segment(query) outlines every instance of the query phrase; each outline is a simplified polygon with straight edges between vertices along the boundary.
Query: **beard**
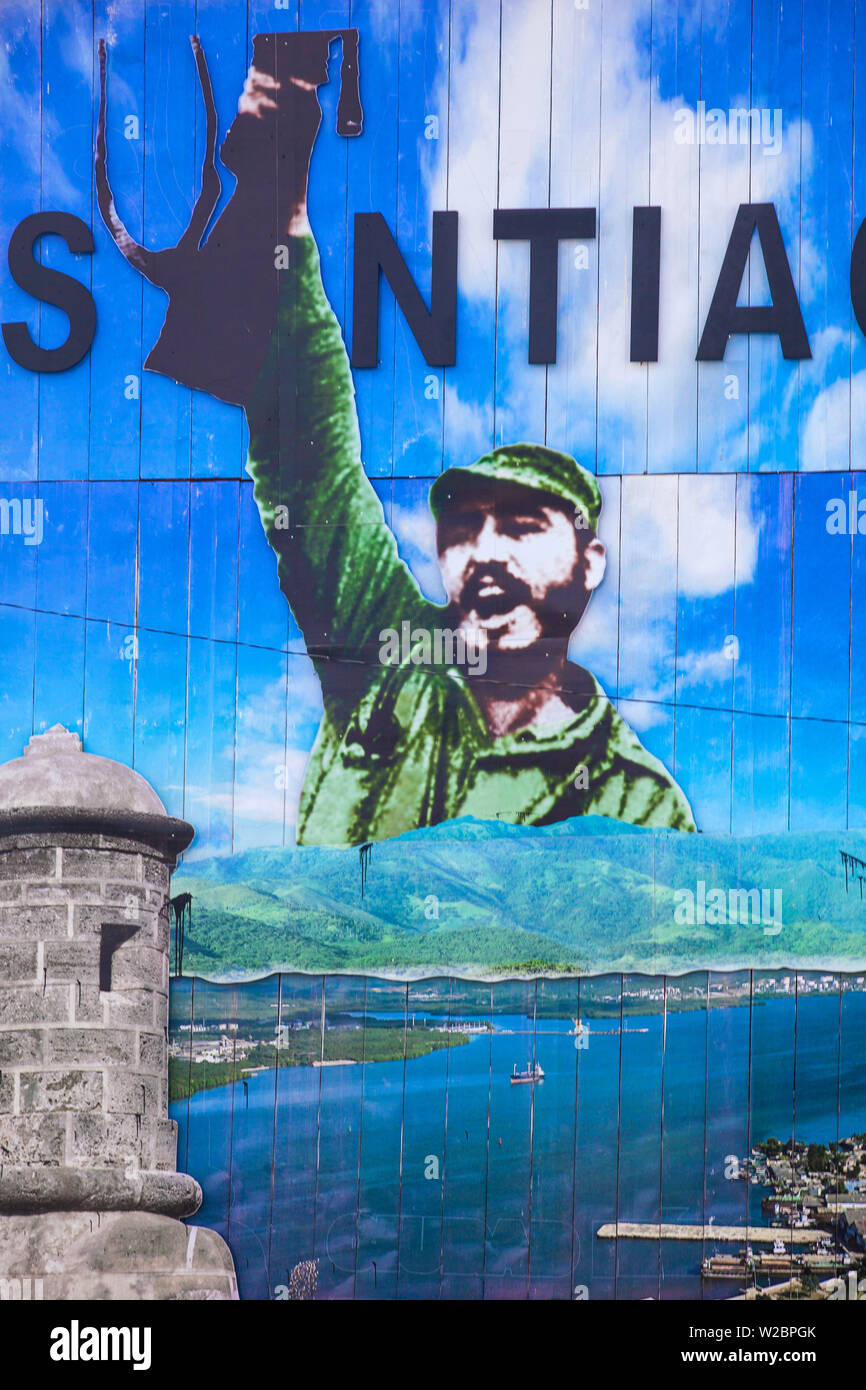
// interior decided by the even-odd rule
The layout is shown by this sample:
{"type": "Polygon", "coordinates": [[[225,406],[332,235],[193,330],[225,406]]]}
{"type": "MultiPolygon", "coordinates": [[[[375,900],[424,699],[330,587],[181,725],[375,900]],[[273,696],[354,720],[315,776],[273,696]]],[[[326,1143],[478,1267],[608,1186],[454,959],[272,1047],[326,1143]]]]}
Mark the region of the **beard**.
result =
{"type": "Polygon", "coordinates": [[[533,607],[532,591],[526,583],[513,575],[503,563],[493,561],[471,566],[457,601],[460,611],[465,614],[475,614],[483,621],[505,616],[521,607],[533,607]]]}
{"type": "Polygon", "coordinates": [[[502,562],[490,561],[470,567],[454,606],[462,625],[482,630],[486,635],[487,679],[521,688],[536,686],[567,660],[569,640],[587,605],[589,596],[578,573],[564,584],[552,587],[540,599],[525,581],[516,576],[502,562]]]}
{"type": "Polygon", "coordinates": [[[534,619],[537,641],[568,639],[586,608],[589,597],[579,575],[574,575],[564,584],[549,588],[542,598],[536,597],[527,583],[515,575],[501,562],[492,561],[470,567],[455,605],[463,619],[477,618],[488,632],[488,639],[493,641],[498,633],[506,633],[509,629],[508,618],[520,610],[534,619]]]}

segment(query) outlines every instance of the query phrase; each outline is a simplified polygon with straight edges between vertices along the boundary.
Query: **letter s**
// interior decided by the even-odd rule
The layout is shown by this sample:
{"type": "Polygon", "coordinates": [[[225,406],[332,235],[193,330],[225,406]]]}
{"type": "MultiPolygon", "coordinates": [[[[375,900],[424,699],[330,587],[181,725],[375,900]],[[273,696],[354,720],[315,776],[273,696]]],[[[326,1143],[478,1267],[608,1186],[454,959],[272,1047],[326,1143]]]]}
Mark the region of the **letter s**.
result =
{"type": "Polygon", "coordinates": [[[3,340],[10,355],[20,366],[35,372],[61,372],[77,364],[90,349],[96,331],[96,307],[89,290],[74,278],[37,262],[33,254],[36,241],[43,235],[57,235],[63,238],[71,252],[91,254],[95,249],[91,229],[78,217],[70,213],[50,211],[27,216],[15,229],[9,242],[8,259],[9,269],[17,285],[35,298],[60,308],[69,318],[69,336],[60,346],[50,349],[39,347],[33,340],[25,322],[2,323],[3,340]]]}

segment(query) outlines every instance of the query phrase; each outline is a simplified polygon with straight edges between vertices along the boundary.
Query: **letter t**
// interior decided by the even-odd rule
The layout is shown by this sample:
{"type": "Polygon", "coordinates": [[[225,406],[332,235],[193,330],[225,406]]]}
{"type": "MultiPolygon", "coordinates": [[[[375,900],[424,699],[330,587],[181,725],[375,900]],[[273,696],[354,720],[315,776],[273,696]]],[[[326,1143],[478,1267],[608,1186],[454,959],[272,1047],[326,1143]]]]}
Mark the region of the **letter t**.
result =
{"type": "Polygon", "coordinates": [[[553,208],[549,209],[495,209],[493,217],[493,239],[530,241],[529,350],[529,363],[556,363],[558,267],[558,242],[565,239],[594,239],[596,234],[596,210],[592,208],[553,208]]]}

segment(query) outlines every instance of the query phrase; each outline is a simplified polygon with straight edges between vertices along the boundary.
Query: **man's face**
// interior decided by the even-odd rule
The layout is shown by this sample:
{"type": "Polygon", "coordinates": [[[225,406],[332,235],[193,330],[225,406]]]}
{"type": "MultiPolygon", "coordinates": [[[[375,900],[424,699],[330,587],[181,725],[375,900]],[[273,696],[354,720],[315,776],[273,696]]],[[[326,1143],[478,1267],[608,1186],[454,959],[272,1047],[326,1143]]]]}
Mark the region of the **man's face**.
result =
{"type": "Polygon", "coordinates": [[[467,493],[456,499],[439,518],[437,533],[439,561],[448,599],[459,610],[461,627],[484,632],[490,653],[519,651],[547,638],[567,639],[580,619],[592,590],[604,574],[604,548],[590,531],[576,528],[574,514],[560,498],[515,484],[502,484],[467,493]]]}

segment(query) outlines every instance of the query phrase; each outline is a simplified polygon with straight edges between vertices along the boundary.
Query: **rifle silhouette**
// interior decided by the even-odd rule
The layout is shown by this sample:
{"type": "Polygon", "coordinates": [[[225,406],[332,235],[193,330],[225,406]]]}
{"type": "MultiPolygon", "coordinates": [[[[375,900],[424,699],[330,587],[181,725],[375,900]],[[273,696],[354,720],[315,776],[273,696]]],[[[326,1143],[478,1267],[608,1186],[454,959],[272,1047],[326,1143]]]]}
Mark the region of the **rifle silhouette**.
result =
{"type": "Polygon", "coordinates": [[[133,239],[119,214],[108,176],[106,132],[107,95],[106,88],[107,53],[104,39],[99,40],[100,96],[96,141],[95,176],[99,212],[117,247],[132,266],[170,297],[163,328],[145,363],[146,368],[235,404],[247,405],[264,360],[274,323],[279,291],[278,251],[285,242],[288,217],[300,191],[305,193],[309,161],[321,118],[317,88],[327,82],[330,43],[342,39],[341,80],[336,133],[352,137],[361,134],[363,114],[359,98],[358,29],[256,35],[253,40],[253,67],[277,79],[277,110],[258,117],[240,112],[230,127],[220,151],[222,162],[237,178],[236,188],[206,240],[205,233],[222,191],[216,160],[217,116],[206,58],[198,35],[190,39],[206,114],[206,130],[200,189],[186,230],[174,247],[152,251],[133,239]]]}

